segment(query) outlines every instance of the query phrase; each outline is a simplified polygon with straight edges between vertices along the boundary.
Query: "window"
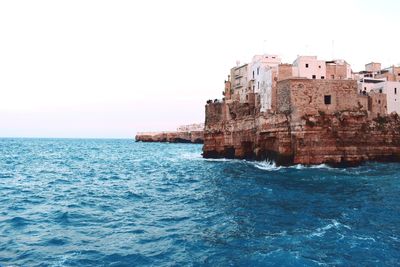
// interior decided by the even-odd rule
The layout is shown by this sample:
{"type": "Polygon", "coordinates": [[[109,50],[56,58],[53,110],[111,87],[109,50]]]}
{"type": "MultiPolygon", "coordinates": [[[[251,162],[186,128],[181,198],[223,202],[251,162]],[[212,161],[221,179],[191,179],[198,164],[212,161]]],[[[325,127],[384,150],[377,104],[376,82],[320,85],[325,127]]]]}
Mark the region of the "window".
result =
{"type": "Polygon", "coordinates": [[[323,76],[321,76],[321,79],[325,79],[325,77],[323,76]]]}
{"type": "Polygon", "coordinates": [[[331,95],[325,95],[324,98],[324,103],[327,105],[331,104],[331,95]]]}
{"type": "Polygon", "coordinates": [[[260,83],[258,81],[257,86],[258,90],[259,88],[260,83]]]}
{"type": "Polygon", "coordinates": [[[255,89],[255,88],[254,84],[253,87],[253,93],[255,89]]]}
{"type": "Polygon", "coordinates": [[[305,67],[308,68],[309,66],[308,62],[307,64],[306,62],[305,67]]]}
{"type": "Polygon", "coordinates": [[[257,71],[257,75],[259,75],[259,70],[260,68],[258,66],[257,71]]]}
{"type": "Polygon", "coordinates": [[[381,100],[378,100],[378,104],[381,104],[381,100]]]}
{"type": "Polygon", "coordinates": [[[316,75],[312,75],[312,79],[316,79],[316,75]]]}
{"type": "Polygon", "coordinates": [[[394,94],[397,94],[397,88],[394,88],[394,94]]]}
{"type": "Polygon", "coordinates": [[[335,76],[333,75],[331,75],[331,79],[335,79],[335,76]]]}
{"type": "Polygon", "coordinates": [[[398,76],[400,76],[400,72],[399,71],[398,76]]]}
{"type": "Polygon", "coordinates": [[[321,68],[320,64],[318,67],[321,69],[321,68]]]}
{"type": "Polygon", "coordinates": [[[253,73],[253,80],[255,77],[255,72],[253,70],[252,75],[253,73]]]}
{"type": "Polygon", "coordinates": [[[379,93],[382,93],[382,89],[379,89],[379,93]]]}

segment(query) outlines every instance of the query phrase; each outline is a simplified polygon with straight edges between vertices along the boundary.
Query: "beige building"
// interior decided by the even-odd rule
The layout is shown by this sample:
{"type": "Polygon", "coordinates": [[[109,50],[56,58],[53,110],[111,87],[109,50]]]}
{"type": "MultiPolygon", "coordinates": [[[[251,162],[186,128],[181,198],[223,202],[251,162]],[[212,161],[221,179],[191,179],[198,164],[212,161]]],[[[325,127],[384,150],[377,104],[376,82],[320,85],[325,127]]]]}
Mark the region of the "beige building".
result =
{"type": "Polygon", "coordinates": [[[325,79],[326,77],[326,66],[325,61],[321,60],[318,60],[316,56],[298,56],[296,60],[293,63],[293,76],[296,77],[311,79],[325,79]]]}
{"type": "Polygon", "coordinates": [[[384,78],[388,81],[400,81],[400,67],[391,66],[391,67],[380,70],[380,72],[375,76],[378,78],[384,78]]]}
{"type": "Polygon", "coordinates": [[[249,64],[245,64],[237,66],[231,69],[231,75],[230,75],[232,91],[232,99],[237,100],[241,102],[245,102],[246,100],[246,95],[248,91],[248,80],[249,64]]]}

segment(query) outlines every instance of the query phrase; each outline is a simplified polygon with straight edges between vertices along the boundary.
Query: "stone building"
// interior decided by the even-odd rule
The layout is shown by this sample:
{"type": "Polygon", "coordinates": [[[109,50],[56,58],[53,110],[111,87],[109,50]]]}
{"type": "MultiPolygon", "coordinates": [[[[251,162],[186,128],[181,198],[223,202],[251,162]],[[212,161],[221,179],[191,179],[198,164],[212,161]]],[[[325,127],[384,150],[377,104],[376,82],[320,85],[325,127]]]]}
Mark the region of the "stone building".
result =
{"type": "Polygon", "coordinates": [[[317,80],[301,78],[291,78],[277,83],[277,112],[284,113],[290,113],[295,121],[305,115],[332,114],[339,111],[367,111],[368,107],[368,98],[369,97],[357,94],[357,82],[353,80],[317,80]]]}
{"type": "Polygon", "coordinates": [[[371,92],[368,96],[368,109],[370,112],[370,116],[373,118],[387,114],[387,99],[386,94],[379,92],[371,92]]]}
{"type": "Polygon", "coordinates": [[[343,60],[334,60],[330,61],[326,61],[326,74],[325,78],[331,80],[340,79],[338,80],[347,79],[352,79],[352,72],[350,64],[343,60]]]}

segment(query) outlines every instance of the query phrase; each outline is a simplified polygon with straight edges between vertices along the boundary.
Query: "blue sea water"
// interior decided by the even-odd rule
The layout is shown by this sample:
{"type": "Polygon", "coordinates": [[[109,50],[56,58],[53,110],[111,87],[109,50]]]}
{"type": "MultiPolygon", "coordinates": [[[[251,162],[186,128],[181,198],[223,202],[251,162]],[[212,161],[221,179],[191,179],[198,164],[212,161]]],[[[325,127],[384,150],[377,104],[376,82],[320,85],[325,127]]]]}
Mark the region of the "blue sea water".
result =
{"type": "Polygon", "coordinates": [[[201,145],[137,143],[129,140],[28,139],[0,139],[0,266],[341,266],[399,266],[400,252],[400,164],[386,164],[370,163],[356,168],[336,169],[322,165],[310,168],[302,166],[280,168],[266,162],[253,162],[234,160],[206,160],[201,157],[201,145]]]}

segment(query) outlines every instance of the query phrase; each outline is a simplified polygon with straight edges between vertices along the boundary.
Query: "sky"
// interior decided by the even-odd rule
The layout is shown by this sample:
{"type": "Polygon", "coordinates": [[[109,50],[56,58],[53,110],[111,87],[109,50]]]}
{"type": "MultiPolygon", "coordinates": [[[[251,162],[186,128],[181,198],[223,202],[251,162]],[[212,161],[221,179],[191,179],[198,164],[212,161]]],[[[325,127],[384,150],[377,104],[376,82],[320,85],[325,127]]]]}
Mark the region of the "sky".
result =
{"type": "Polygon", "coordinates": [[[266,53],[280,55],[285,63],[292,63],[298,55],[314,55],[326,60],[342,58],[350,63],[354,71],[362,70],[367,62],[381,62],[383,66],[400,65],[400,55],[398,31],[398,15],[400,0],[362,1],[340,0],[332,1],[266,1],[247,0],[243,1],[186,1],[170,0],[126,1],[78,0],[60,1],[54,0],[44,1],[0,0],[0,137],[134,138],[136,132],[147,131],[174,130],[178,125],[204,122],[204,106],[208,99],[222,98],[225,79],[236,62],[249,62],[253,55],[266,53]]]}

